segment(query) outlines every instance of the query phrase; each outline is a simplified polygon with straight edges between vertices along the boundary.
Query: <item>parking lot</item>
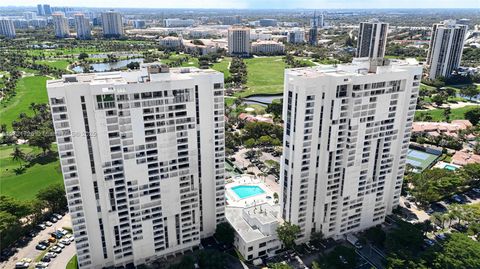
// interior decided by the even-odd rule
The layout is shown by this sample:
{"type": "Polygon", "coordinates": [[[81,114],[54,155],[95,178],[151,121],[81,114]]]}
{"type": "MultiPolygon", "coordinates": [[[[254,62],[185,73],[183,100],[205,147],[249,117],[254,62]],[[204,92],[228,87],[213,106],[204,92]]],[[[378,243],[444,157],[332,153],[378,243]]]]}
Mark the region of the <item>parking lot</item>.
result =
{"type": "MultiPolygon", "coordinates": [[[[37,250],[36,247],[39,242],[50,238],[52,233],[63,227],[72,227],[70,214],[66,214],[59,220],[50,227],[46,227],[44,230],[40,230],[37,235],[32,238],[24,238],[17,248],[17,252],[6,261],[2,262],[0,265],[0,269],[10,269],[15,268],[16,263],[21,261],[23,259],[31,260],[30,268],[35,268],[35,260],[40,256],[45,254],[46,250],[37,250]]],[[[65,246],[57,256],[50,261],[48,268],[55,269],[64,269],[69,260],[74,256],[76,251],[74,242],[69,243],[71,244],[65,246]]]]}

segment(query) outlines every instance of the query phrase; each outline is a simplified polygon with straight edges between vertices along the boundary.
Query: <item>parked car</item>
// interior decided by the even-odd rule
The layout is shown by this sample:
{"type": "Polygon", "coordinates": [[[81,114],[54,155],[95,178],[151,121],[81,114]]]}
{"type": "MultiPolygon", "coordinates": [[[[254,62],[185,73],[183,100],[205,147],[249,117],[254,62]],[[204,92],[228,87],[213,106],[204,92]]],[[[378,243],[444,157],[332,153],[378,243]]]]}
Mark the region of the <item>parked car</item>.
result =
{"type": "Polygon", "coordinates": [[[446,235],[443,233],[439,233],[441,234],[437,234],[435,237],[439,240],[445,240],[446,239],[446,235]]]}
{"type": "Polygon", "coordinates": [[[69,233],[67,230],[63,229],[58,229],[57,232],[58,232],[65,236],[66,235],[69,233]]]}
{"type": "Polygon", "coordinates": [[[34,230],[33,230],[29,232],[28,235],[28,236],[32,238],[36,236],[37,234],[38,233],[34,230]]]}
{"type": "Polygon", "coordinates": [[[60,247],[61,249],[65,248],[65,245],[61,243],[57,243],[56,246],[60,247]]]}
{"type": "Polygon", "coordinates": [[[59,220],[63,218],[63,215],[55,213],[52,214],[52,215],[59,220]]]}
{"type": "Polygon", "coordinates": [[[57,254],[53,252],[49,252],[45,254],[45,257],[47,257],[51,259],[56,257],[57,255],[57,254]]]}
{"type": "Polygon", "coordinates": [[[459,223],[456,223],[451,226],[451,227],[456,230],[460,232],[464,232],[467,231],[468,228],[466,226],[459,223]]]}
{"type": "Polygon", "coordinates": [[[68,234],[64,237],[69,240],[71,241],[69,242],[73,242],[74,240],[74,236],[72,234],[68,234]]]}
{"type": "Polygon", "coordinates": [[[50,262],[51,260],[52,259],[48,256],[46,255],[39,261],[46,262],[50,262]]]}
{"type": "Polygon", "coordinates": [[[26,262],[18,262],[15,264],[15,268],[28,268],[30,265],[30,263],[26,262]]]}
{"type": "Polygon", "coordinates": [[[38,243],[39,244],[47,246],[46,247],[50,246],[50,242],[47,240],[43,240],[38,243]]]}
{"type": "Polygon", "coordinates": [[[407,201],[404,202],[405,207],[410,208],[411,208],[411,204],[407,201]]]}
{"type": "Polygon", "coordinates": [[[50,216],[50,221],[53,223],[55,223],[59,220],[55,217],[53,215],[51,218],[50,216]]]}
{"type": "Polygon", "coordinates": [[[45,224],[47,227],[50,227],[54,224],[52,222],[48,221],[46,221],[45,224]]]}
{"type": "Polygon", "coordinates": [[[55,232],[51,233],[51,236],[56,239],[61,239],[63,236],[63,234],[59,232],[55,232]]]}
{"type": "Polygon", "coordinates": [[[60,247],[56,246],[53,247],[49,250],[51,251],[58,254],[62,252],[62,249],[60,247]]]}
{"type": "Polygon", "coordinates": [[[42,223],[40,225],[39,223],[36,227],[41,230],[42,230],[46,229],[46,225],[42,223]]]}
{"type": "Polygon", "coordinates": [[[48,262],[38,262],[35,266],[35,268],[47,268],[49,264],[48,262]]]}
{"type": "Polygon", "coordinates": [[[54,243],[56,242],[56,238],[52,237],[51,236],[48,240],[49,242],[54,243]]]}
{"type": "Polygon", "coordinates": [[[48,247],[42,244],[37,244],[35,248],[38,250],[42,250],[42,251],[46,249],[48,247]]]}
{"type": "Polygon", "coordinates": [[[70,243],[71,243],[69,239],[64,238],[59,241],[59,242],[64,245],[70,245],[70,243]]]}

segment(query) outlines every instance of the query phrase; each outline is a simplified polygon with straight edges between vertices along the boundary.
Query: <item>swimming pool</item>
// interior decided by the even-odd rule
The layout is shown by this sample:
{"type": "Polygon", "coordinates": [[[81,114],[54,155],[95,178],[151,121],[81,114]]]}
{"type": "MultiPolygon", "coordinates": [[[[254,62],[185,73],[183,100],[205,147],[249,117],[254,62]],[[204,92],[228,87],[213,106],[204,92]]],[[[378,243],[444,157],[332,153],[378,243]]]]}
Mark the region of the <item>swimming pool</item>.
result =
{"type": "Polygon", "coordinates": [[[451,171],[455,171],[457,168],[457,167],[450,165],[446,164],[448,165],[443,166],[445,167],[443,168],[451,171]]]}
{"type": "Polygon", "coordinates": [[[243,199],[258,195],[265,193],[265,191],[261,188],[258,186],[239,185],[239,186],[232,187],[231,190],[241,199],[243,199]]]}

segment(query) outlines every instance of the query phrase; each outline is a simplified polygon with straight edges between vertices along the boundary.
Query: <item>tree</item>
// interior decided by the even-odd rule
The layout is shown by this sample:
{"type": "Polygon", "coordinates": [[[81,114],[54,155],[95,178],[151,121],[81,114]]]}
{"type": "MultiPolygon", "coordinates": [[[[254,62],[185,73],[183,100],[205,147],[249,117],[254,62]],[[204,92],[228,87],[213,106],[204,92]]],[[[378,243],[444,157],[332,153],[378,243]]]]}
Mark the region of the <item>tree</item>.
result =
{"type": "Polygon", "coordinates": [[[213,250],[206,250],[199,253],[198,258],[198,264],[200,268],[205,269],[210,269],[225,268],[227,265],[227,259],[226,254],[213,250]]]}
{"type": "Polygon", "coordinates": [[[295,241],[300,233],[301,231],[299,226],[286,221],[281,225],[278,226],[276,230],[278,237],[283,244],[286,248],[291,249],[295,246],[295,241]]]}
{"type": "Polygon", "coordinates": [[[423,233],[413,225],[407,222],[400,222],[397,227],[387,234],[385,243],[385,247],[388,252],[398,255],[400,259],[401,258],[413,257],[414,255],[420,251],[423,244],[423,233]]]}
{"type": "Polygon", "coordinates": [[[249,139],[248,139],[244,142],[244,146],[249,149],[251,149],[255,147],[256,146],[256,142],[255,139],[251,138],[249,139]]]}
{"type": "Polygon", "coordinates": [[[279,202],[279,196],[277,192],[274,192],[273,195],[274,200],[275,204],[278,204],[279,202]]]}
{"type": "Polygon", "coordinates": [[[444,169],[433,168],[435,169],[426,170],[419,174],[414,175],[412,178],[412,183],[414,186],[412,192],[415,197],[417,201],[424,205],[434,202],[439,200],[445,196],[450,195],[455,192],[461,187],[465,185],[465,180],[462,176],[455,172],[444,169]]]}
{"type": "Polygon", "coordinates": [[[437,106],[441,106],[446,100],[446,99],[443,95],[439,94],[434,95],[431,99],[437,106]]]}
{"type": "Polygon", "coordinates": [[[465,113],[464,115],[465,119],[469,120],[473,125],[477,125],[480,121],[480,107],[476,107],[466,112],[465,113]]]}
{"type": "Polygon", "coordinates": [[[334,248],[330,253],[326,255],[324,264],[323,265],[324,267],[338,269],[351,268],[355,268],[357,262],[356,261],[356,254],[354,250],[352,248],[344,246],[341,245],[334,248]]]}
{"type": "Polygon", "coordinates": [[[470,100],[480,94],[480,89],[475,85],[469,85],[469,86],[461,88],[460,90],[460,94],[469,98],[470,100]]]}
{"type": "Polygon", "coordinates": [[[139,69],[140,65],[140,63],[135,61],[133,62],[131,62],[126,65],[127,68],[130,69],[139,69]]]}
{"type": "Polygon", "coordinates": [[[268,113],[269,113],[273,114],[274,118],[279,118],[282,116],[283,104],[283,99],[279,99],[282,101],[278,102],[273,102],[267,105],[267,108],[264,110],[268,113]]]}
{"type": "Polygon", "coordinates": [[[87,59],[89,56],[87,53],[83,52],[79,54],[78,59],[81,60],[87,59]]]}
{"type": "Polygon", "coordinates": [[[446,107],[445,109],[444,107],[443,114],[445,118],[446,122],[450,122],[451,109],[450,107],[446,107]]]}
{"type": "Polygon", "coordinates": [[[465,234],[459,233],[450,234],[445,243],[441,246],[441,250],[434,253],[434,257],[433,264],[432,268],[437,269],[452,268],[480,268],[480,243],[473,240],[469,238],[465,234]]]}
{"type": "Polygon", "coordinates": [[[51,144],[55,141],[55,138],[53,130],[50,126],[47,125],[43,125],[33,133],[33,134],[29,139],[29,144],[33,146],[38,147],[42,149],[42,150],[44,156],[48,150],[49,152],[51,148],[51,144]]]}
{"type": "Polygon", "coordinates": [[[316,232],[311,233],[310,240],[309,239],[310,244],[315,245],[313,246],[318,247],[323,239],[324,237],[323,233],[320,231],[316,232]]]}
{"type": "Polygon", "coordinates": [[[18,145],[14,147],[14,151],[11,153],[12,159],[13,161],[17,162],[21,162],[25,160],[25,153],[21,150],[19,146],[18,145]]]}
{"type": "Polygon", "coordinates": [[[229,245],[233,244],[235,236],[235,231],[231,225],[227,222],[221,222],[223,223],[219,223],[216,227],[215,235],[214,235],[216,239],[224,244],[229,245]]]}
{"type": "Polygon", "coordinates": [[[368,240],[374,244],[378,246],[383,246],[384,243],[386,239],[386,235],[384,231],[379,227],[375,226],[366,230],[365,235],[368,240]]]}
{"type": "Polygon", "coordinates": [[[292,267],[284,262],[280,262],[278,263],[271,263],[267,265],[269,269],[293,269],[292,267]]]}
{"type": "Polygon", "coordinates": [[[55,212],[56,211],[60,211],[64,210],[67,206],[67,202],[64,188],[62,184],[53,184],[39,191],[36,196],[38,200],[44,201],[49,209],[55,212]]]}

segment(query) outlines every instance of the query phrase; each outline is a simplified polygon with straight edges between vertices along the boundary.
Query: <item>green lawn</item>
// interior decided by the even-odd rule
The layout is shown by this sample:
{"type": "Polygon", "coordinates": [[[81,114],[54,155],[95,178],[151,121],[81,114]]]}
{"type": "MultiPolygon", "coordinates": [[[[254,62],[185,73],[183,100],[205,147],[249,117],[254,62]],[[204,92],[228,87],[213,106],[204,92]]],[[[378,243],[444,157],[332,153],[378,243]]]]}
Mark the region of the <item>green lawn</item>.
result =
{"type": "MultiPolygon", "coordinates": [[[[427,114],[431,116],[433,121],[441,122],[446,120],[444,116],[444,110],[442,109],[431,109],[433,110],[417,111],[416,111],[415,115],[416,119],[420,114],[427,115],[427,114]]],[[[473,105],[471,106],[466,106],[461,108],[451,109],[451,111],[450,120],[463,119],[464,119],[464,113],[474,108],[479,107],[474,105],[473,105]]]]}
{"type": "Polygon", "coordinates": [[[224,78],[227,79],[229,76],[230,78],[230,73],[228,67],[231,61],[231,58],[229,58],[225,57],[225,58],[221,60],[223,61],[213,64],[212,69],[216,70],[223,73],[224,74],[224,78]]]}
{"type": "Polygon", "coordinates": [[[11,125],[12,121],[17,119],[19,114],[23,112],[28,114],[32,112],[29,109],[30,104],[34,102],[37,103],[47,103],[48,99],[46,89],[46,84],[47,78],[43,76],[32,76],[22,78],[18,81],[16,89],[16,96],[14,96],[9,100],[2,101],[1,105],[0,114],[0,124],[6,124],[8,130],[12,130],[11,125]]]}
{"type": "Polygon", "coordinates": [[[48,66],[53,67],[64,70],[65,69],[67,68],[70,63],[66,60],[61,60],[55,59],[57,60],[49,60],[35,61],[39,64],[44,64],[48,66]]]}
{"type": "MultiPolygon", "coordinates": [[[[13,152],[13,146],[0,146],[0,195],[5,195],[14,197],[21,200],[26,200],[33,199],[39,190],[42,189],[51,184],[63,182],[61,171],[56,152],[54,152],[48,157],[39,158],[29,167],[22,173],[17,175],[14,170],[15,169],[20,167],[21,163],[13,161],[10,154],[13,152]]],[[[26,153],[38,154],[40,150],[27,146],[29,145],[21,145],[22,150],[26,153]]]]}
{"type": "Polygon", "coordinates": [[[281,56],[275,57],[265,57],[246,59],[244,60],[247,66],[247,71],[248,75],[247,82],[248,89],[240,93],[236,93],[236,96],[240,96],[244,97],[256,94],[279,94],[283,92],[284,72],[286,65],[281,56]]]}
{"type": "Polygon", "coordinates": [[[71,260],[68,263],[66,267],[66,269],[77,269],[78,267],[78,262],[77,255],[73,256],[71,260]]]}

